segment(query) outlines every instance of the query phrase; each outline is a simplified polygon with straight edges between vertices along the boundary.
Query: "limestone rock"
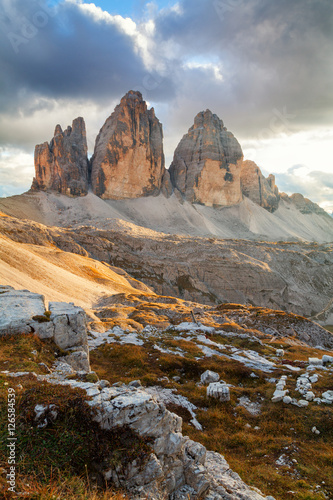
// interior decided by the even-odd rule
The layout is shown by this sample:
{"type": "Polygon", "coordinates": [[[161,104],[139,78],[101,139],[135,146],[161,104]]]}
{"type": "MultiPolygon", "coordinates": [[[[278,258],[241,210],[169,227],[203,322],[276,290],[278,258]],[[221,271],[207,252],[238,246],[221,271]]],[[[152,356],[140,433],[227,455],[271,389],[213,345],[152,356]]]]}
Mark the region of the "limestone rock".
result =
{"type": "Polygon", "coordinates": [[[88,190],[89,163],[87,156],[87,145],[85,123],[83,118],[79,117],[73,121],[72,126],[63,131],[59,125],[56,126],[54,136],[50,143],[46,142],[35,147],[35,176],[32,186],[32,190],[46,190],[55,191],[70,196],[82,196],[87,194],[88,190]]]}
{"type": "Polygon", "coordinates": [[[239,475],[231,470],[229,465],[223,456],[215,452],[209,451],[206,456],[205,467],[207,471],[207,477],[210,483],[210,489],[209,494],[204,498],[207,500],[263,500],[268,499],[258,489],[250,487],[243,482],[239,475]]]}
{"type": "Polygon", "coordinates": [[[34,316],[43,316],[45,312],[44,296],[23,290],[16,291],[7,287],[3,287],[0,296],[0,334],[29,333],[32,331],[30,324],[34,316]]]}
{"type": "Polygon", "coordinates": [[[89,372],[90,370],[89,356],[87,352],[81,351],[76,351],[64,357],[60,358],[59,359],[59,360],[68,364],[72,367],[74,371],[78,371],[89,372]]]}
{"type": "Polygon", "coordinates": [[[251,199],[255,203],[261,206],[271,212],[273,212],[278,208],[279,200],[280,199],[278,189],[275,184],[275,178],[272,174],[266,179],[261,172],[260,168],[253,161],[247,160],[242,163],[240,179],[241,181],[241,188],[243,195],[251,199]]]}
{"type": "Polygon", "coordinates": [[[212,382],[218,382],[220,378],[219,374],[215,372],[208,370],[207,370],[201,375],[200,379],[202,384],[208,384],[212,382]]]}
{"type": "Polygon", "coordinates": [[[326,216],[326,217],[330,217],[328,213],[318,205],[315,203],[306,198],[301,194],[300,193],[297,193],[293,194],[289,197],[290,201],[294,204],[299,211],[304,214],[309,214],[313,213],[326,216]]]}
{"type": "Polygon", "coordinates": [[[50,302],[49,309],[51,312],[51,319],[55,327],[54,340],[57,345],[62,349],[66,349],[79,346],[87,346],[87,334],[86,315],[83,309],[70,304],[57,302],[50,302]]]}
{"type": "Polygon", "coordinates": [[[49,304],[50,316],[46,315],[44,296],[24,290],[17,291],[10,287],[0,286],[0,334],[15,334],[34,333],[42,339],[53,339],[56,345],[62,349],[70,349],[71,353],[64,357],[60,358],[60,362],[66,363],[76,371],[90,372],[88,343],[87,338],[87,332],[86,315],[83,309],[72,304],[54,302],[49,304]]]}
{"type": "Polygon", "coordinates": [[[219,382],[214,382],[209,384],[207,388],[207,396],[209,397],[213,397],[223,402],[228,401],[230,401],[230,393],[229,388],[226,384],[219,382]]]}
{"type": "Polygon", "coordinates": [[[199,203],[209,206],[230,206],[238,203],[243,199],[240,187],[240,172],[243,155],[242,150],[236,138],[224,126],[223,121],[208,109],[204,112],[200,112],[195,118],[194,124],[184,136],[175,151],[173,162],[170,168],[171,181],[188,202],[199,203]]]}
{"type": "Polygon", "coordinates": [[[149,110],[140,92],[130,91],[124,96],[112,115],[108,118],[100,131],[96,141],[94,153],[92,160],[92,185],[94,193],[105,199],[115,199],[136,198],[151,195],[158,195],[161,189],[162,179],[165,172],[165,163],[163,149],[163,138],[162,125],[156,117],[153,108],[149,110]]]}

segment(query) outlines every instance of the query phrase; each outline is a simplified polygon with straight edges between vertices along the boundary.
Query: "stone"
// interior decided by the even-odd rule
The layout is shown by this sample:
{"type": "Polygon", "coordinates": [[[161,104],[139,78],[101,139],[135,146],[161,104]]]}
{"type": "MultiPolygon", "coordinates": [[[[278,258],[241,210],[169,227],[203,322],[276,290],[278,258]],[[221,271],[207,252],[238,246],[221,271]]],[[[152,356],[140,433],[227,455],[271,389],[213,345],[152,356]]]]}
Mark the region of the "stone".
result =
{"type": "Polygon", "coordinates": [[[284,355],[284,350],[282,349],[276,349],[276,355],[280,357],[283,357],[284,355]]]}
{"type": "Polygon", "coordinates": [[[173,161],[169,170],[172,183],[175,189],[179,191],[185,200],[191,203],[198,203],[208,206],[230,206],[240,203],[242,199],[240,180],[240,175],[243,152],[236,138],[224,126],[223,121],[210,111],[210,109],[199,113],[195,118],[194,124],[180,142],[175,151],[173,161]]]}
{"type": "Polygon", "coordinates": [[[43,323],[39,323],[35,321],[29,323],[34,332],[41,340],[50,339],[54,337],[54,325],[51,321],[43,323]]]}
{"type": "Polygon", "coordinates": [[[309,377],[309,379],[312,384],[318,382],[319,377],[318,376],[317,374],[313,374],[313,375],[309,377]]]}
{"type": "Polygon", "coordinates": [[[101,380],[99,383],[100,388],[102,389],[110,387],[110,385],[111,385],[109,381],[105,380],[101,380]]]}
{"type": "Polygon", "coordinates": [[[305,400],[299,400],[298,402],[298,406],[301,407],[307,407],[309,404],[309,402],[305,400]]]}
{"type": "Polygon", "coordinates": [[[215,383],[210,383],[208,387],[207,388],[207,395],[208,397],[212,397],[218,399],[222,402],[230,401],[230,391],[228,386],[224,383],[218,382],[213,382],[215,383]]]}
{"type": "Polygon", "coordinates": [[[208,370],[207,370],[202,374],[200,379],[202,384],[208,384],[212,382],[218,382],[220,378],[220,376],[218,373],[208,370]]]}
{"type": "Polygon", "coordinates": [[[322,364],[325,365],[329,363],[333,363],[333,356],[327,355],[323,355],[322,358],[322,364]]]}
{"type": "Polygon", "coordinates": [[[283,399],[283,403],[288,404],[290,404],[292,402],[292,398],[289,396],[284,396],[283,399]]]}
{"type": "Polygon", "coordinates": [[[312,365],[321,365],[323,364],[323,360],[318,358],[312,357],[311,356],[308,360],[309,364],[312,365]]]}
{"type": "Polygon", "coordinates": [[[45,300],[43,295],[38,294],[27,291],[8,288],[0,294],[0,308],[1,312],[0,319],[0,334],[29,333],[33,331],[30,325],[34,316],[44,316],[46,310],[45,307],[45,300]]]}
{"type": "Polygon", "coordinates": [[[324,399],[327,403],[327,401],[332,403],[333,401],[333,390],[329,390],[325,392],[322,395],[322,399],[324,399]]]}
{"type": "Polygon", "coordinates": [[[239,476],[239,475],[232,471],[224,457],[215,452],[208,451],[206,457],[205,465],[207,472],[207,477],[210,483],[210,488],[209,493],[205,495],[205,500],[263,500],[268,499],[258,489],[247,486],[239,476]]]}
{"type": "Polygon", "coordinates": [[[274,402],[277,402],[282,401],[285,396],[286,396],[288,391],[284,390],[275,390],[275,391],[271,399],[273,403],[274,402]]]}
{"type": "Polygon", "coordinates": [[[313,401],[315,398],[315,394],[311,391],[310,391],[306,393],[305,396],[306,401],[313,401]]]}
{"type": "Polygon", "coordinates": [[[274,212],[278,207],[280,198],[278,190],[275,184],[275,178],[272,174],[266,179],[262,174],[260,169],[255,162],[248,160],[242,162],[240,178],[242,194],[250,199],[255,203],[261,206],[270,212],[274,212]]]}
{"type": "Polygon", "coordinates": [[[54,302],[50,302],[49,307],[51,314],[50,318],[53,323],[55,328],[54,339],[55,343],[62,349],[66,350],[66,349],[83,345],[87,347],[87,332],[86,315],[83,309],[66,303],[54,302]]]}
{"type": "Polygon", "coordinates": [[[35,176],[32,186],[32,190],[55,191],[70,196],[82,196],[88,193],[89,164],[87,154],[87,144],[85,124],[83,117],[79,117],[72,122],[72,126],[63,131],[59,125],[56,126],[54,137],[50,143],[46,142],[35,147],[35,176]]]}
{"type": "Polygon", "coordinates": [[[40,405],[36,405],[34,410],[35,412],[35,420],[37,423],[37,427],[40,428],[44,428],[50,423],[55,421],[58,415],[58,413],[55,405],[54,404],[46,405],[42,405],[38,404],[40,405]]]}
{"type": "Polygon", "coordinates": [[[142,387],[141,381],[139,380],[136,380],[132,381],[128,384],[130,388],[131,387],[136,387],[134,388],[142,387]]]}
{"type": "Polygon", "coordinates": [[[114,199],[137,198],[152,195],[156,196],[160,193],[164,176],[164,189],[167,194],[171,188],[168,182],[168,175],[165,170],[165,162],[163,148],[163,138],[162,125],[156,117],[153,108],[149,110],[140,92],[130,91],[121,99],[121,103],[116,107],[114,113],[108,118],[97,136],[92,163],[91,181],[94,193],[104,199],[114,199]]]}
{"type": "Polygon", "coordinates": [[[89,356],[87,352],[81,351],[76,351],[64,357],[60,357],[59,360],[68,364],[72,367],[74,371],[80,371],[89,372],[90,370],[89,356]]]}

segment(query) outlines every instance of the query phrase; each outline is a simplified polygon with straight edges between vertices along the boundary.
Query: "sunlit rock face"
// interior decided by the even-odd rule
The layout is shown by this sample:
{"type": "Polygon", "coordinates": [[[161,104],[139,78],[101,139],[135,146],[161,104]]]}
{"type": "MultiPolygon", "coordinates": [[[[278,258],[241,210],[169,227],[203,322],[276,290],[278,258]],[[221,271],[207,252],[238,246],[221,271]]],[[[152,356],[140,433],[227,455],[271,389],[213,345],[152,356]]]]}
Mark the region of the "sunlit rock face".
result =
{"type": "Polygon", "coordinates": [[[92,160],[92,173],[91,178],[93,193],[105,199],[116,199],[135,198],[152,195],[157,195],[161,192],[162,181],[165,171],[165,163],[163,149],[163,138],[162,125],[156,117],[153,108],[149,110],[140,92],[130,91],[124,96],[112,115],[108,118],[100,131],[96,141],[94,153],[92,160]]]}
{"type": "Polygon", "coordinates": [[[199,203],[209,206],[230,206],[239,203],[242,199],[240,183],[240,174],[243,155],[241,147],[233,134],[224,127],[223,121],[210,111],[207,110],[198,114],[195,118],[194,124],[184,136],[176,149],[170,171],[171,179],[174,186],[183,196],[185,200],[194,203],[199,203]]]}
{"type": "Polygon", "coordinates": [[[32,186],[33,190],[55,191],[70,196],[79,196],[86,195],[88,191],[89,164],[87,156],[87,145],[85,123],[83,118],[79,117],[73,121],[72,126],[63,131],[60,125],[56,126],[53,138],[50,143],[46,142],[35,147],[35,176],[32,186]]]}
{"type": "Polygon", "coordinates": [[[243,195],[251,199],[255,203],[261,206],[272,213],[278,208],[280,197],[278,189],[275,184],[275,176],[270,174],[268,178],[264,177],[260,169],[255,162],[246,159],[242,164],[240,180],[241,178],[241,188],[243,195]]]}

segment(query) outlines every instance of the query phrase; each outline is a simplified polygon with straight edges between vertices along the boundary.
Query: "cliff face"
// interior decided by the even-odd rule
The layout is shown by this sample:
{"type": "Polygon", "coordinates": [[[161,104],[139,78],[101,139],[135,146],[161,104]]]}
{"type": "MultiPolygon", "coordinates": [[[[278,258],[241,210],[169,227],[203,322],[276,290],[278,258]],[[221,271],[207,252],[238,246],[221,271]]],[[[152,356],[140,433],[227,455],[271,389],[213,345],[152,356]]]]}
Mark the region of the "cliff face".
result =
{"type": "Polygon", "coordinates": [[[241,183],[241,188],[243,195],[251,199],[255,203],[261,206],[270,212],[274,212],[278,207],[280,196],[277,188],[275,184],[275,178],[272,174],[267,178],[264,177],[259,168],[253,161],[247,160],[242,163],[240,179],[241,183]]]}
{"type": "Polygon", "coordinates": [[[84,119],[79,117],[73,121],[72,126],[63,131],[60,125],[56,125],[54,136],[50,143],[44,143],[35,147],[35,176],[32,186],[32,190],[50,190],[71,196],[79,196],[86,195],[88,191],[88,186],[89,164],[87,156],[87,145],[85,124],[84,119]]]}
{"type": "Polygon", "coordinates": [[[223,122],[209,110],[198,114],[195,118],[194,124],[184,136],[176,149],[173,162],[170,168],[171,179],[174,186],[183,196],[187,201],[201,203],[208,206],[229,206],[239,203],[242,198],[240,186],[240,174],[243,155],[242,150],[236,138],[224,126],[223,122]]]}
{"type": "Polygon", "coordinates": [[[92,174],[91,178],[93,193],[105,199],[113,199],[136,198],[151,195],[158,195],[161,189],[162,179],[165,173],[165,165],[163,149],[163,138],[162,125],[156,117],[153,108],[148,110],[145,102],[139,92],[130,91],[122,100],[113,113],[105,122],[96,140],[95,149],[92,161],[92,174]]]}

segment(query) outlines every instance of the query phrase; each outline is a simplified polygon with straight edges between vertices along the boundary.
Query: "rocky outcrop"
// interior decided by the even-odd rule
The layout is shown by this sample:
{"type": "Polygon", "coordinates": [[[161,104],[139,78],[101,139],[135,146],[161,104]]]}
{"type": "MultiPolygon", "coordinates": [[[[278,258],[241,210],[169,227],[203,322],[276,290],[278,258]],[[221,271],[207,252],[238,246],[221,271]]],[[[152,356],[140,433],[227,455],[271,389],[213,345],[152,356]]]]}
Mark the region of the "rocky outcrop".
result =
{"type": "Polygon", "coordinates": [[[300,193],[296,193],[294,194],[293,194],[289,197],[284,196],[284,199],[293,203],[300,212],[304,214],[315,214],[324,215],[325,217],[329,217],[329,214],[317,204],[306,198],[301,194],[300,193]]]}
{"type": "Polygon", "coordinates": [[[53,138],[50,143],[46,142],[35,147],[35,176],[32,186],[32,190],[46,190],[55,191],[70,196],[82,196],[87,194],[88,190],[89,164],[87,156],[87,145],[85,123],[83,118],[79,117],[73,121],[72,126],[63,131],[60,125],[56,126],[53,138]]]}
{"type": "Polygon", "coordinates": [[[236,138],[224,126],[223,121],[207,109],[205,112],[200,112],[195,118],[194,124],[184,136],[176,149],[170,171],[171,179],[174,186],[186,200],[192,203],[199,203],[209,206],[229,206],[239,203],[242,199],[240,184],[240,174],[243,155],[242,150],[236,138]]]}
{"type": "Polygon", "coordinates": [[[275,176],[270,174],[268,178],[264,177],[260,169],[255,162],[248,160],[242,162],[240,179],[241,183],[241,188],[243,195],[251,199],[255,203],[261,206],[271,212],[274,212],[278,207],[280,198],[277,186],[275,184],[275,176]]]}
{"type": "Polygon", "coordinates": [[[151,195],[158,195],[161,189],[162,179],[165,172],[165,163],[163,149],[163,138],[162,125],[156,117],[153,108],[149,110],[140,92],[130,91],[124,96],[112,115],[108,118],[100,131],[96,141],[94,153],[92,160],[92,171],[91,180],[94,193],[105,199],[115,199],[136,198],[151,195]]]}
{"type": "Polygon", "coordinates": [[[15,290],[9,286],[0,286],[0,335],[13,334],[23,334],[34,333],[42,339],[52,339],[57,346],[61,349],[71,351],[68,355],[60,359],[71,365],[76,370],[90,371],[88,343],[87,338],[87,326],[86,315],[83,309],[72,304],[53,302],[49,303],[49,311],[46,311],[44,296],[24,290],[15,290]]]}

